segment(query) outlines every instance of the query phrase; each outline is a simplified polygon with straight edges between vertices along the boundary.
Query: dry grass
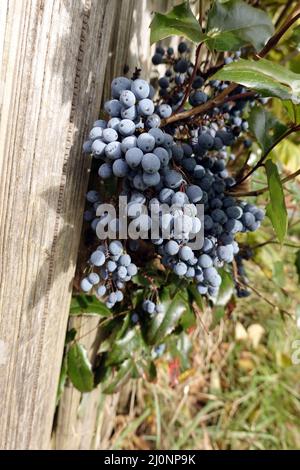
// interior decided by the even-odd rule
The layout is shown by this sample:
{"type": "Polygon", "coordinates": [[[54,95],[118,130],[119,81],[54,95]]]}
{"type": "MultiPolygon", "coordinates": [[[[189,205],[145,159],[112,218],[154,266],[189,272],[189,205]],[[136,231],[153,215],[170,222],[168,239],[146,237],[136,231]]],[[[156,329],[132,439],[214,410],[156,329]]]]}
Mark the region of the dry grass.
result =
{"type": "MultiPolygon", "coordinates": [[[[157,384],[150,384],[143,381],[132,382],[124,392],[119,408],[115,430],[110,445],[113,449],[300,449],[300,367],[291,363],[292,341],[300,338],[300,332],[296,327],[295,318],[284,317],[263,299],[253,295],[247,299],[238,300],[234,309],[212,333],[207,331],[212,316],[208,311],[193,333],[195,346],[189,369],[180,375],[176,386],[172,386],[172,363],[166,359],[160,360],[157,384]]],[[[274,281],[270,281],[257,265],[251,263],[250,270],[252,280],[266,296],[286,310],[294,312],[299,299],[298,289],[294,270],[289,268],[285,275],[285,286],[274,285],[274,281]]]]}

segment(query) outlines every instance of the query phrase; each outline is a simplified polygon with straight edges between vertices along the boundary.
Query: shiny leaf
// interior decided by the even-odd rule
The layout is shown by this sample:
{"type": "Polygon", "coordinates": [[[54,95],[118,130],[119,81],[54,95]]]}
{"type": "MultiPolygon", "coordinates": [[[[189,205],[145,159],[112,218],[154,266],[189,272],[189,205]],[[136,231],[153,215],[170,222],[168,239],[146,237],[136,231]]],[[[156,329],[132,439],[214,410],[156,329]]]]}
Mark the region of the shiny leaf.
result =
{"type": "Polygon", "coordinates": [[[170,36],[182,36],[196,43],[200,42],[204,35],[203,35],[199,24],[191,9],[188,1],[187,1],[175,7],[167,14],[156,13],[150,25],[151,33],[150,41],[152,45],[160,40],[170,36]]]}
{"type": "Polygon", "coordinates": [[[171,297],[168,289],[164,289],[160,297],[160,304],[163,312],[154,314],[154,316],[144,323],[143,330],[147,344],[157,344],[162,341],[165,337],[172,332],[178,323],[181,317],[187,309],[187,303],[186,301],[179,292],[174,296],[171,297]]]}
{"type": "Polygon", "coordinates": [[[266,212],[271,221],[276,234],[279,241],[282,243],[286,234],[287,228],[287,224],[288,220],[283,189],[278,170],[277,165],[272,162],[272,160],[267,160],[265,166],[267,175],[269,191],[270,195],[270,202],[267,207],[266,212]]]}
{"type": "Polygon", "coordinates": [[[111,311],[107,308],[105,304],[98,300],[96,296],[88,295],[74,295],[71,302],[70,313],[72,315],[82,315],[86,314],[103,316],[104,317],[111,316],[111,311]]]}
{"type": "Polygon", "coordinates": [[[296,104],[300,103],[300,84],[299,75],[294,73],[279,65],[265,59],[261,59],[258,61],[240,59],[225,66],[212,77],[215,79],[232,81],[257,91],[262,95],[266,97],[277,97],[283,100],[291,100],[296,104]]]}
{"type": "Polygon", "coordinates": [[[210,48],[220,51],[231,51],[238,50],[243,46],[247,44],[252,44],[257,51],[263,48],[268,39],[272,36],[274,29],[271,21],[267,13],[257,8],[255,8],[240,0],[231,0],[223,3],[215,1],[208,15],[207,34],[209,38],[207,42],[210,48]]]}
{"type": "Polygon", "coordinates": [[[271,113],[267,112],[261,107],[256,107],[251,110],[249,118],[249,125],[250,129],[256,138],[265,153],[271,148],[272,144],[276,142],[280,137],[280,136],[284,134],[287,129],[287,127],[279,121],[271,113]]]}
{"type": "Polygon", "coordinates": [[[80,344],[76,343],[69,349],[67,358],[68,376],[76,389],[77,389],[81,392],[88,392],[92,390],[94,386],[94,379],[91,365],[86,352],[85,348],[80,344]]]}

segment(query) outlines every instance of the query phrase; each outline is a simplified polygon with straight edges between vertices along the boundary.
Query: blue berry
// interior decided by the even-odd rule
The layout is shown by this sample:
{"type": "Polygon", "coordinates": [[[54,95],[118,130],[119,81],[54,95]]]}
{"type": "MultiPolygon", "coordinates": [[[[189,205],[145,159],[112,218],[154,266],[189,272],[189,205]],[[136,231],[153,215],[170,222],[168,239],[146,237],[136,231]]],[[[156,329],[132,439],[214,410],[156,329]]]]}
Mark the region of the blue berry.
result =
{"type": "Polygon", "coordinates": [[[147,153],[143,155],[142,160],[142,166],[145,172],[148,173],[152,174],[158,172],[158,171],[160,168],[160,160],[155,154],[151,153],[147,153]]]}
{"type": "Polygon", "coordinates": [[[93,284],[86,278],[84,278],[81,282],[80,286],[81,286],[82,291],[87,292],[88,292],[93,288],[93,284]]]}
{"type": "Polygon", "coordinates": [[[139,101],[140,100],[147,98],[149,96],[150,90],[149,84],[144,80],[140,79],[136,79],[138,80],[133,81],[131,85],[131,90],[139,101]]]}
{"type": "Polygon", "coordinates": [[[143,133],[138,137],[137,142],[138,147],[144,152],[150,152],[154,149],[155,145],[155,138],[149,133],[143,133]]]}
{"type": "Polygon", "coordinates": [[[103,297],[106,293],[106,287],[104,285],[100,285],[102,286],[99,286],[97,290],[97,294],[99,297],[103,297]]]}
{"type": "Polygon", "coordinates": [[[163,56],[160,54],[156,53],[152,58],[152,62],[154,65],[158,65],[162,63],[163,61],[163,56]]]}
{"type": "Polygon", "coordinates": [[[158,113],[160,116],[160,117],[165,119],[166,118],[170,117],[172,113],[172,107],[167,104],[163,104],[158,107],[158,113]]]}
{"type": "Polygon", "coordinates": [[[125,157],[126,161],[131,168],[137,168],[141,162],[144,154],[143,153],[141,149],[134,147],[136,148],[132,148],[127,151],[125,157]]]}
{"type": "Polygon", "coordinates": [[[143,100],[139,101],[138,107],[139,113],[143,116],[149,116],[153,115],[154,109],[154,105],[152,100],[145,98],[147,99],[141,99],[143,100]]]}
{"type": "Polygon", "coordinates": [[[113,164],[112,169],[114,176],[118,177],[119,178],[124,177],[127,175],[128,171],[128,166],[126,162],[122,159],[117,159],[113,164]]]}
{"type": "Polygon", "coordinates": [[[114,99],[105,103],[104,107],[106,112],[112,117],[119,117],[120,115],[122,106],[119,100],[114,99]]]}
{"type": "Polygon", "coordinates": [[[183,262],[179,262],[175,265],[174,270],[174,272],[179,276],[183,276],[185,275],[187,271],[187,267],[185,263],[183,262]]]}
{"type": "Polygon", "coordinates": [[[136,103],[136,97],[132,91],[125,89],[127,90],[122,90],[121,94],[120,95],[120,102],[125,106],[129,108],[135,105],[136,103]]]}
{"type": "Polygon", "coordinates": [[[119,131],[122,135],[127,136],[133,135],[135,131],[135,125],[133,121],[128,119],[122,119],[119,125],[119,131]]]}
{"type": "Polygon", "coordinates": [[[125,77],[117,77],[112,81],[111,88],[112,94],[115,98],[119,98],[122,91],[130,89],[131,85],[131,80],[125,77]]]}
{"type": "Polygon", "coordinates": [[[106,179],[110,178],[112,176],[113,172],[112,173],[112,168],[111,164],[107,163],[103,163],[99,168],[98,173],[101,178],[106,179]]]}
{"type": "Polygon", "coordinates": [[[93,272],[89,274],[88,279],[88,280],[93,286],[98,284],[100,282],[100,278],[98,274],[93,272]]]}
{"type": "Polygon", "coordinates": [[[104,265],[105,261],[105,256],[103,252],[99,250],[98,250],[94,252],[93,252],[90,258],[90,261],[92,265],[99,267],[104,265]]]}

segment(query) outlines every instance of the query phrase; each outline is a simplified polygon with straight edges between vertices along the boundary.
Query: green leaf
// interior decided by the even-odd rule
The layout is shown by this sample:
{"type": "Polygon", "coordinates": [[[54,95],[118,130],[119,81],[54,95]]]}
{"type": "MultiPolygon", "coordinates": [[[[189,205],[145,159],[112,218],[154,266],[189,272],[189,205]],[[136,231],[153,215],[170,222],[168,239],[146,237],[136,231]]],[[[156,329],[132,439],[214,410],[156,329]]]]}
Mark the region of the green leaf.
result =
{"type": "Polygon", "coordinates": [[[109,384],[104,386],[103,393],[107,394],[111,394],[117,392],[130,378],[135,369],[134,363],[131,359],[127,359],[127,360],[123,362],[119,369],[116,372],[109,384]]]}
{"type": "Polygon", "coordinates": [[[146,357],[143,357],[135,361],[136,368],[139,374],[138,377],[141,377],[146,378],[147,381],[154,382],[157,380],[157,371],[155,363],[152,359],[150,355],[146,357]]]}
{"type": "Polygon", "coordinates": [[[296,124],[300,124],[300,105],[297,105],[293,103],[290,101],[284,101],[284,105],[292,122],[296,124]]]}
{"type": "Polygon", "coordinates": [[[182,332],[178,338],[175,338],[176,342],[176,348],[173,352],[173,354],[176,358],[176,355],[180,360],[181,367],[183,370],[187,370],[190,366],[190,354],[192,350],[192,342],[190,336],[184,332],[182,332]]]}
{"type": "Polygon", "coordinates": [[[283,189],[278,170],[276,163],[275,165],[270,159],[266,161],[265,167],[267,175],[269,191],[270,195],[270,202],[266,208],[266,212],[271,221],[276,234],[279,241],[282,243],[286,234],[287,228],[288,218],[283,189]]]}
{"type": "Polygon", "coordinates": [[[56,406],[57,406],[62,396],[68,373],[67,364],[67,357],[65,356],[63,360],[59,380],[57,391],[56,400],[56,406]]]}
{"type": "Polygon", "coordinates": [[[145,277],[144,277],[142,273],[139,273],[133,277],[132,280],[133,283],[139,286],[148,287],[150,287],[150,280],[145,277]]]}
{"type": "Polygon", "coordinates": [[[299,75],[292,72],[283,67],[268,60],[262,59],[255,61],[240,59],[225,66],[212,77],[221,80],[232,81],[257,91],[262,95],[266,97],[277,97],[283,100],[291,100],[296,104],[300,103],[300,84],[299,75]]]}
{"type": "Polygon", "coordinates": [[[101,383],[107,381],[112,375],[112,368],[110,367],[106,364],[107,354],[105,353],[103,354],[98,354],[95,358],[94,364],[93,365],[94,383],[94,387],[96,387],[101,383]]]}
{"type": "Polygon", "coordinates": [[[134,309],[144,300],[145,296],[145,290],[143,289],[135,289],[132,293],[131,299],[132,305],[132,306],[134,309]]]}
{"type": "Polygon", "coordinates": [[[146,346],[142,338],[140,330],[138,328],[134,328],[127,331],[124,337],[115,341],[112,350],[108,354],[107,365],[114,365],[119,364],[129,357],[134,355],[135,353],[146,349],[146,346]]]}
{"type": "Polygon", "coordinates": [[[191,9],[188,1],[187,1],[173,8],[169,13],[165,14],[156,13],[150,25],[151,33],[150,40],[152,45],[160,40],[170,36],[183,36],[195,43],[199,43],[204,37],[199,24],[191,9]]]}
{"type": "Polygon", "coordinates": [[[296,253],[295,264],[298,276],[298,281],[300,284],[300,251],[299,249],[296,253]]]}
{"type": "Polygon", "coordinates": [[[194,300],[202,312],[204,308],[203,303],[203,297],[199,293],[195,285],[194,284],[190,284],[188,287],[188,292],[191,298],[191,302],[192,301],[194,300]]]}
{"type": "Polygon", "coordinates": [[[265,153],[271,148],[272,144],[278,140],[280,136],[284,134],[287,128],[284,124],[277,120],[275,116],[270,113],[266,111],[261,107],[254,107],[251,111],[248,121],[250,130],[254,135],[265,153]]]}
{"type": "Polygon", "coordinates": [[[69,349],[67,358],[68,376],[75,388],[82,392],[89,392],[93,389],[94,385],[94,379],[91,365],[86,352],[85,348],[80,344],[76,343],[69,349]]]}
{"type": "Polygon", "coordinates": [[[283,261],[275,261],[273,267],[272,278],[277,285],[281,287],[284,287],[286,278],[284,270],[284,265],[283,261]]]}
{"type": "Polygon", "coordinates": [[[273,35],[274,28],[268,15],[262,10],[255,8],[240,0],[232,0],[222,3],[215,1],[208,15],[207,34],[209,38],[207,42],[210,48],[220,51],[231,51],[238,50],[243,46],[250,43],[258,51],[263,48],[268,39],[273,35]]]}
{"type": "Polygon", "coordinates": [[[213,311],[213,319],[211,324],[209,328],[211,331],[219,324],[221,319],[224,318],[225,314],[225,310],[223,306],[216,306],[213,311]]]}
{"type": "Polygon", "coordinates": [[[148,380],[151,382],[152,382],[156,381],[157,377],[157,371],[155,363],[152,361],[151,360],[148,364],[148,366],[145,370],[146,375],[148,380]]]}
{"type": "Polygon", "coordinates": [[[76,337],[77,331],[75,328],[70,329],[72,330],[67,331],[65,342],[65,344],[69,344],[70,342],[74,341],[75,337],[76,337]]]}
{"type": "Polygon", "coordinates": [[[196,316],[193,310],[187,302],[186,305],[186,309],[182,316],[181,317],[180,322],[180,326],[184,329],[182,330],[187,330],[190,328],[195,326],[196,324],[196,316]]]}
{"type": "Polygon", "coordinates": [[[234,291],[234,284],[232,278],[232,277],[228,272],[223,269],[222,269],[218,271],[222,278],[222,282],[219,289],[218,296],[215,303],[218,307],[225,307],[231,298],[234,291]]]}
{"type": "Polygon", "coordinates": [[[126,332],[130,324],[130,315],[125,315],[123,316],[117,316],[109,320],[105,321],[101,324],[100,330],[101,334],[101,342],[98,351],[99,353],[103,353],[111,350],[116,340],[123,336],[126,332]]]}
{"type": "Polygon", "coordinates": [[[96,296],[88,295],[74,295],[71,302],[70,313],[72,315],[82,315],[86,314],[103,316],[104,317],[111,316],[111,312],[96,296]]]}
{"type": "Polygon", "coordinates": [[[143,327],[144,335],[147,343],[152,345],[157,344],[163,340],[167,335],[171,333],[176,326],[179,320],[186,310],[188,306],[186,301],[179,292],[174,296],[171,297],[168,289],[164,289],[160,298],[160,303],[163,311],[154,315],[150,320],[145,322],[143,327]]]}

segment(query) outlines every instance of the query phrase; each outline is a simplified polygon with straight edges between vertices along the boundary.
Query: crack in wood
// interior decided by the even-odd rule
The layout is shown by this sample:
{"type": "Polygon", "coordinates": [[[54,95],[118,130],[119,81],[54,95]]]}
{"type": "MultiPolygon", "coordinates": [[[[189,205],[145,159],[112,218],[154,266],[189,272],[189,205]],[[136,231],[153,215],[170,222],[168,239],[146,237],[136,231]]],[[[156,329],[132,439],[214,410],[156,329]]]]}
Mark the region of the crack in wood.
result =
{"type": "MultiPolygon", "coordinates": [[[[83,11],[83,16],[78,53],[77,59],[70,117],[70,122],[67,133],[62,173],[59,188],[54,229],[53,240],[50,251],[48,276],[45,297],[45,301],[41,324],[41,330],[40,339],[38,347],[38,364],[35,370],[35,375],[33,381],[33,402],[37,397],[39,377],[42,360],[43,345],[45,336],[47,317],[49,310],[50,296],[54,278],[54,270],[55,258],[59,236],[59,231],[64,202],[64,195],[66,183],[67,166],[71,147],[72,149],[73,126],[77,105],[83,58],[89,20],[91,7],[91,0],[86,0],[83,11]]],[[[27,439],[26,446],[28,449],[32,437],[34,420],[34,409],[32,406],[29,424],[29,430],[27,434],[27,439]]]]}

